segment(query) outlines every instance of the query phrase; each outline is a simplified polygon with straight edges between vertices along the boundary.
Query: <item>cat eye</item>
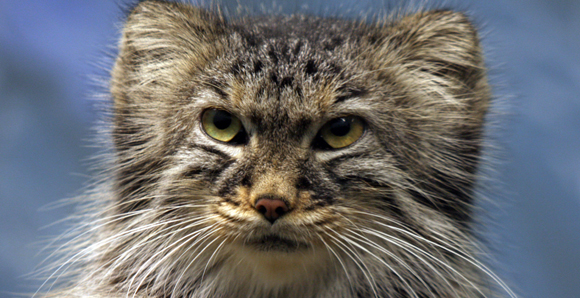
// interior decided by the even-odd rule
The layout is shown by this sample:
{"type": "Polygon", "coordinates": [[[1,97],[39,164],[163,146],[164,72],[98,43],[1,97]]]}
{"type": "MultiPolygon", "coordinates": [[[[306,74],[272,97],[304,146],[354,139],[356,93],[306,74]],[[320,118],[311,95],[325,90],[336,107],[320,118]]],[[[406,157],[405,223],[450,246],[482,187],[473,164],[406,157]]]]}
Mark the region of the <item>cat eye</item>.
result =
{"type": "Polygon", "coordinates": [[[221,142],[234,143],[240,143],[244,138],[245,133],[241,122],[238,118],[223,110],[215,109],[209,109],[204,111],[202,117],[202,128],[209,136],[221,142]]]}
{"type": "Polygon", "coordinates": [[[364,131],[364,123],[359,117],[351,116],[343,117],[336,118],[328,122],[321,128],[316,146],[322,149],[339,149],[351,145],[361,137],[364,131]]]}

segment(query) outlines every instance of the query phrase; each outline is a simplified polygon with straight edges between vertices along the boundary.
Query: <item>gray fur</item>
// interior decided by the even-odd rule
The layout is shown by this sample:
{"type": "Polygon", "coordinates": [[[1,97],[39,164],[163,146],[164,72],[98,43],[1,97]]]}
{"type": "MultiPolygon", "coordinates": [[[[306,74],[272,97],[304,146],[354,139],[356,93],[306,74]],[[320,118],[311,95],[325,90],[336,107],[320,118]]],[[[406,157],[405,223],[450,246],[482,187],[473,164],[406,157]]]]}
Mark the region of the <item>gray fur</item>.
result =
{"type": "Polygon", "coordinates": [[[114,104],[113,123],[114,163],[103,182],[87,197],[93,204],[85,210],[86,221],[62,250],[70,251],[55,268],[53,278],[66,271],[61,289],[48,292],[49,297],[467,297],[498,297],[498,288],[514,296],[497,277],[478,261],[478,250],[471,234],[473,189],[480,160],[484,121],[491,97],[476,30],[464,14],[450,11],[425,11],[395,18],[378,25],[301,15],[250,17],[227,21],[218,14],[182,4],[144,0],[133,9],[126,22],[110,84],[114,104]],[[365,134],[353,144],[338,150],[319,150],[312,145],[319,129],[331,119],[348,115],[359,116],[366,124],[365,134]],[[240,118],[248,134],[248,143],[240,145],[222,143],[207,136],[200,127],[200,114],[207,108],[224,109],[240,118]],[[266,194],[284,199],[291,211],[272,225],[251,206],[259,196],[266,194]]]}

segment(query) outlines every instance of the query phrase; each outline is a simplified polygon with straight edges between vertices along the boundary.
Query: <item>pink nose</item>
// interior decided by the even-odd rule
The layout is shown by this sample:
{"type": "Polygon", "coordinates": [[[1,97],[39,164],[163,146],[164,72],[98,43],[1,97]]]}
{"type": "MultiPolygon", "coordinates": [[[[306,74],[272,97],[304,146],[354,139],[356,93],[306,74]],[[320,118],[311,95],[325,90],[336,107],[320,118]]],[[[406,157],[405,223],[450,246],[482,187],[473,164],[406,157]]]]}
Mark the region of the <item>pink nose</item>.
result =
{"type": "Polygon", "coordinates": [[[256,210],[260,213],[269,221],[273,224],[277,219],[283,215],[288,212],[288,208],[286,204],[283,200],[278,199],[262,198],[257,201],[255,205],[256,210]]]}

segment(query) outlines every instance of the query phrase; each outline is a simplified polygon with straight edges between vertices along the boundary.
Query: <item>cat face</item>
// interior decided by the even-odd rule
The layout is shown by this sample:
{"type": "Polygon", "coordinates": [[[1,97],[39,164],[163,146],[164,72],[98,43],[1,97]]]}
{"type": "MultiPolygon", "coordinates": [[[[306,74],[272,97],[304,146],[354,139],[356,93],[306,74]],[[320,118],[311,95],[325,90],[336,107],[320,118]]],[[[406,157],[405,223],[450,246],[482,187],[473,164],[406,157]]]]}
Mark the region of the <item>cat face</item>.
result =
{"type": "Polygon", "coordinates": [[[245,19],[228,23],[215,14],[184,5],[147,1],[139,5],[129,17],[124,30],[119,56],[112,74],[111,89],[114,100],[114,142],[116,147],[115,196],[111,211],[124,219],[113,224],[118,231],[137,229],[146,238],[121,241],[119,250],[141,245],[150,259],[133,259],[128,253],[125,257],[140,269],[129,270],[126,278],[154,284],[160,275],[178,275],[173,284],[202,283],[199,276],[219,276],[220,284],[257,277],[271,288],[287,286],[305,278],[320,281],[355,279],[365,280],[364,285],[347,291],[378,291],[377,283],[385,284],[385,293],[444,293],[475,288],[474,267],[460,257],[470,247],[466,226],[470,221],[471,194],[479,158],[481,132],[490,94],[475,30],[462,14],[446,11],[419,13],[379,26],[301,16],[245,19]],[[452,286],[448,280],[468,280],[467,285],[452,286]],[[437,280],[442,286],[425,286],[427,280],[437,280]],[[468,267],[457,272],[456,265],[468,267]]]}
{"type": "MultiPolygon", "coordinates": [[[[311,233],[324,225],[335,226],[338,218],[333,209],[339,201],[350,200],[341,205],[365,205],[361,198],[347,198],[348,194],[360,193],[369,186],[356,173],[377,172],[372,162],[387,161],[390,157],[373,134],[371,119],[373,100],[362,97],[366,86],[359,84],[357,74],[339,69],[347,66],[346,57],[328,57],[325,62],[334,64],[332,69],[321,67],[313,59],[293,60],[274,49],[285,44],[280,40],[270,40],[262,45],[263,52],[254,53],[244,45],[212,63],[201,77],[202,83],[197,94],[191,97],[190,114],[180,121],[193,121],[192,131],[184,141],[181,157],[175,164],[187,165],[185,179],[206,182],[206,188],[218,201],[211,203],[213,213],[220,217],[233,235],[237,235],[240,242],[253,244],[258,249],[287,251],[300,248],[305,249],[315,245],[323,247],[320,236],[311,233]],[[232,125],[237,135],[222,139],[212,130],[215,126],[213,118],[207,120],[209,113],[216,117],[215,112],[229,118],[224,132],[232,125]],[[281,211],[267,214],[269,206],[260,204],[259,200],[277,201],[281,211]],[[332,123],[337,131],[341,127],[336,121],[345,121],[339,135],[329,132],[332,123]],[[200,169],[213,159],[211,171],[200,169]],[[308,75],[305,70],[310,62],[312,69],[308,75]],[[357,157],[358,163],[348,162],[353,156],[357,157]],[[259,70],[243,67],[261,65],[259,70]]],[[[318,54],[306,41],[294,42],[295,47],[287,50],[306,57],[318,54]]]]}

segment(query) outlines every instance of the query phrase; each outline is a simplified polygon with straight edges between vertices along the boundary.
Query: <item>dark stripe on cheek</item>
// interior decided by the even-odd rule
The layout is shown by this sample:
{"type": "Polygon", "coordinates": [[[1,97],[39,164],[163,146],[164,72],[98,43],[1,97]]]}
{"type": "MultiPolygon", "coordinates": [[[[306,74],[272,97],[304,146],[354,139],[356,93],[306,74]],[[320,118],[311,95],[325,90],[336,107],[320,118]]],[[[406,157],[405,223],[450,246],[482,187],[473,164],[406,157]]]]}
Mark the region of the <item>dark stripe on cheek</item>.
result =
{"type": "Polygon", "coordinates": [[[443,174],[439,173],[434,175],[432,179],[419,186],[426,191],[431,196],[427,196],[411,190],[410,192],[417,202],[432,209],[436,210],[444,214],[450,218],[463,225],[467,225],[470,221],[471,217],[473,200],[472,191],[473,186],[471,182],[465,182],[459,181],[443,174]]]}
{"type": "Polygon", "coordinates": [[[231,159],[230,155],[227,154],[219,150],[209,146],[198,144],[190,144],[189,148],[195,148],[203,150],[214,155],[216,155],[225,160],[229,160],[231,159]]]}
{"type": "Polygon", "coordinates": [[[312,184],[310,182],[306,177],[300,177],[297,182],[296,187],[299,190],[306,190],[311,189],[312,184]]]}
{"type": "MultiPolygon", "coordinates": [[[[336,175],[335,173],[330,172],[331,179],[334,180],[335,185],[341,185],[340,194],[349,193],[355,193],[364,189],[367,194],[369,186],[379,190],[388,192],[393,190],[390,186],[367,177],[362,177],[353,175],[343,176],[336,175]]],[[[376,206],[383,206],[378,208],[387,212],[397,217],[404,222],[408,222],[405,218],[405,214],[399,202],[392,196],[383,195],[379,196],[366,198],[365,200],[376,200],[376,202],[380,204],[373,204],[376,206]]],[[[354,197],[351,199],[355,200],[358,198],[354,197]]]]}
{"type": "Polygon", "coordinates": [[[239,186],[244,186],[250,188],[252,184],[251,171],[251,166],[241,166],[233,170],[228,173],[227,177],[223,177],[215,182],[216,186],[218,189],[218,195],[224,197],[228,196],[235,195],[237,190],[239,186]]]}
{"type": "Polygon", "coordinates": [[[233,200],[227,196],[226,196],[222,198],[225,202],[229,203],[235,206],[240,206],[240,203],[233,200]]]}
{"type": "Polygon", "coordinates": [[[116,188],[119,194],[118,212],[122,213],[126,213],[147,208],[150,201],[148,194],[154,187],[158,181],[158,178],[155,174],[163,167],[164,163],[158,160],[146,160],[142,162],[133,164],[129,161],[125,160],[124,164],[129,164],[117,172],[116,183],[116,188]]]}
{"type": "Polygon", "coordinates": [[[327,167],[327,168],[332,169],[337,167],[340,163],[351,160],[356,159],[368,158],[368,154],[366,153],[359,153],[356,152],[352,153],[341,155],[329,160],[325,163],[327,167]]]}
{"type": "Polygon", "coordinates": [[[212,184],[216,182],[221,174],[234,163],[234,160],[220,160],[213,162],[218,166],[212,167],[207,167],[202,165],[198,166],[193,166],[185,172],[183,173],[182,177],[188,179],[204,181],[212,183],[212,184]]]}

